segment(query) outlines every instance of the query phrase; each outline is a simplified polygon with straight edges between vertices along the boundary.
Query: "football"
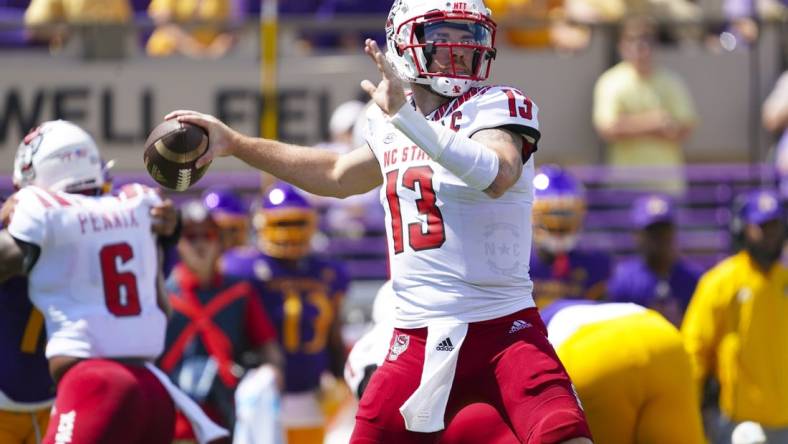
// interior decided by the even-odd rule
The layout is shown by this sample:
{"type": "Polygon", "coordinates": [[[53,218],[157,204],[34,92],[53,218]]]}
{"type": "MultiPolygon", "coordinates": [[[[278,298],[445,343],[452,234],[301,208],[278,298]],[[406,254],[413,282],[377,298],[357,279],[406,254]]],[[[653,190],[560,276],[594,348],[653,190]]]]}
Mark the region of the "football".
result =
{"type": "Polygon", "coordinates": [[[173,119],[165,121],[154,128],[145,142],[144,157],[144,163],[148,172],[157,183],[168,189],[176,191],[182,191],[186,190],[196,183],[206,172],[210,164],[206,164],[200,168],[196,168],[196,162],[208,149],[208,135],[201,127],[173,119]]]}

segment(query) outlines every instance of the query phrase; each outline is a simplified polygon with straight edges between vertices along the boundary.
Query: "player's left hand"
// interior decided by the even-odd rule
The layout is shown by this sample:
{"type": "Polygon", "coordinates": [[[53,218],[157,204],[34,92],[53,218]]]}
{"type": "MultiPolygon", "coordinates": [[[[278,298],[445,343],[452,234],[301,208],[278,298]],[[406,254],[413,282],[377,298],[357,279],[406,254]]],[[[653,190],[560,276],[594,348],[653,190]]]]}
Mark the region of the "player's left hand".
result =
{"type": "Polygon", "coordinates": [[[10,223],[12,217],[16,206],[18,202],[16,195],[11,195],[6,201],[2,203],[2,207],[0,207],[0,227],[7,227],[10,223]]]}
{"type": "Polygon", "coordinates": [[[365,80],[361,82],[361,88],[368,93],[373,100],[384,113],[390,116],[396,114],[406,101],[402,81],[394,71],[384,54],[379,47],[375,40],[368,38],[365,42],[365,51],[375,63],[381,73],[382,79],[377,86],[369,80],[365,80]]]}
{"type": "Polygon", "coordinates": [[[164,199],[162,203],[151,208],[150,213],[152,220],[152,231],[156,234],[165,237],[173,235],[177,226],[177,211],[171,199],[164,199]]]}

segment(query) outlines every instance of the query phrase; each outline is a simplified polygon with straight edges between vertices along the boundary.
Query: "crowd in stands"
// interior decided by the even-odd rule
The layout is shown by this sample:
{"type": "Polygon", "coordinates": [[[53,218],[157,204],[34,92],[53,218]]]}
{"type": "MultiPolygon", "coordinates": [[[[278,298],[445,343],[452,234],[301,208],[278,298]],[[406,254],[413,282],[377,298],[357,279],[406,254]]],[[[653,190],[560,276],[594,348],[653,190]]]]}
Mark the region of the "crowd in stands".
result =
{"type": "MultiPolygon", "coordinates": [[[[710,47],[732,49],[740,45],[749,45],[757,38],[761,21],[784,20],[788,15],[785,2],[780,0],[715,0],[703,1],[675,0],[491,0],[488,5],[497,21],[504,25],[499,41],[526,48],[554,48],[558,50],[577,51],[587,46],[594,26],[598,27],[618,23],[628,16],[645,15],[668,25],[660,28],[658,36],[661,42],[678,42],[706,40],[710,47]]],[[[261,12],[261,2],[248,0],[179,1],[165,0],[101,0],[93,1],[49,0],[1,0],[0,5],[0,19],[6,26],[0,30],[0,48],[27,47],[44,42],[56,48],[63,44],[68,32],[68,25],[128,24],[135,20],[141,27],[146,53],[157,57],[178,54],[194,57],[218,58],[230,51],[236,40],[234,30],[247,19],[255,19],[261,12]]],[[[282,19],[308,17],[318,22],[327,22],[337,17],[384,16],[390,7],[391,0],[290,0],[278,2],[278,14],[282,19]]],[[[356,51],[365,37],[384,38],[380,34],[347,30],[316,31],[303,29],[298,32],[297,46],[301,51],[325,50],[356,51]]]]}

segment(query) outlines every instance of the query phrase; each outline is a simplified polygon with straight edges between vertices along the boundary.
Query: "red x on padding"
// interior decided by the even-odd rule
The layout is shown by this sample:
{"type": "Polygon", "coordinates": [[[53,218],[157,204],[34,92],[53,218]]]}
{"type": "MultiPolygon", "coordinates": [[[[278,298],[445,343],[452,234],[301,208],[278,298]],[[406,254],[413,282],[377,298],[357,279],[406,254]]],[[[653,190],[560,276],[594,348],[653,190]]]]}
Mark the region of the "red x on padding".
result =
{"type": "Polygon", "coordinates": [[[224,384],[233,388],[239,380],[232,372],[232,344],[226,334],[213,321],[213,316],[221,310],[239,298],[244,297],[252,292],[251,286],[245,282],[241,282],[219,293],[203,307],[191,286],[182,285],[182,297],[171,295],[170,300],[174,309],[191,320],[161,360],[161,368],[167,372],[171,371],[180,360],[186,347],[198,333],[208,353],[218,362],[218,373],[224,384]]]}

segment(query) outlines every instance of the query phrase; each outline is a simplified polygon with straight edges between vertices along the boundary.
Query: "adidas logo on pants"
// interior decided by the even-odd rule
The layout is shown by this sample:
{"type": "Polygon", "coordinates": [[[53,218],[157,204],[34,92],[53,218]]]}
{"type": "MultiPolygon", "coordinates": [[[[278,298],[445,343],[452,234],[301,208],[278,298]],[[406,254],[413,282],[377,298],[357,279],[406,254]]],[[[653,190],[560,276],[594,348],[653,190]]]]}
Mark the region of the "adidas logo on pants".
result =
{"type": "Polygon", "coordinates": [[[454,347],[452,342],[451,342],[450,338],[447,337],[447,338],[440,342],[436,348],[437,351],[452,351],[454,347]]]}

